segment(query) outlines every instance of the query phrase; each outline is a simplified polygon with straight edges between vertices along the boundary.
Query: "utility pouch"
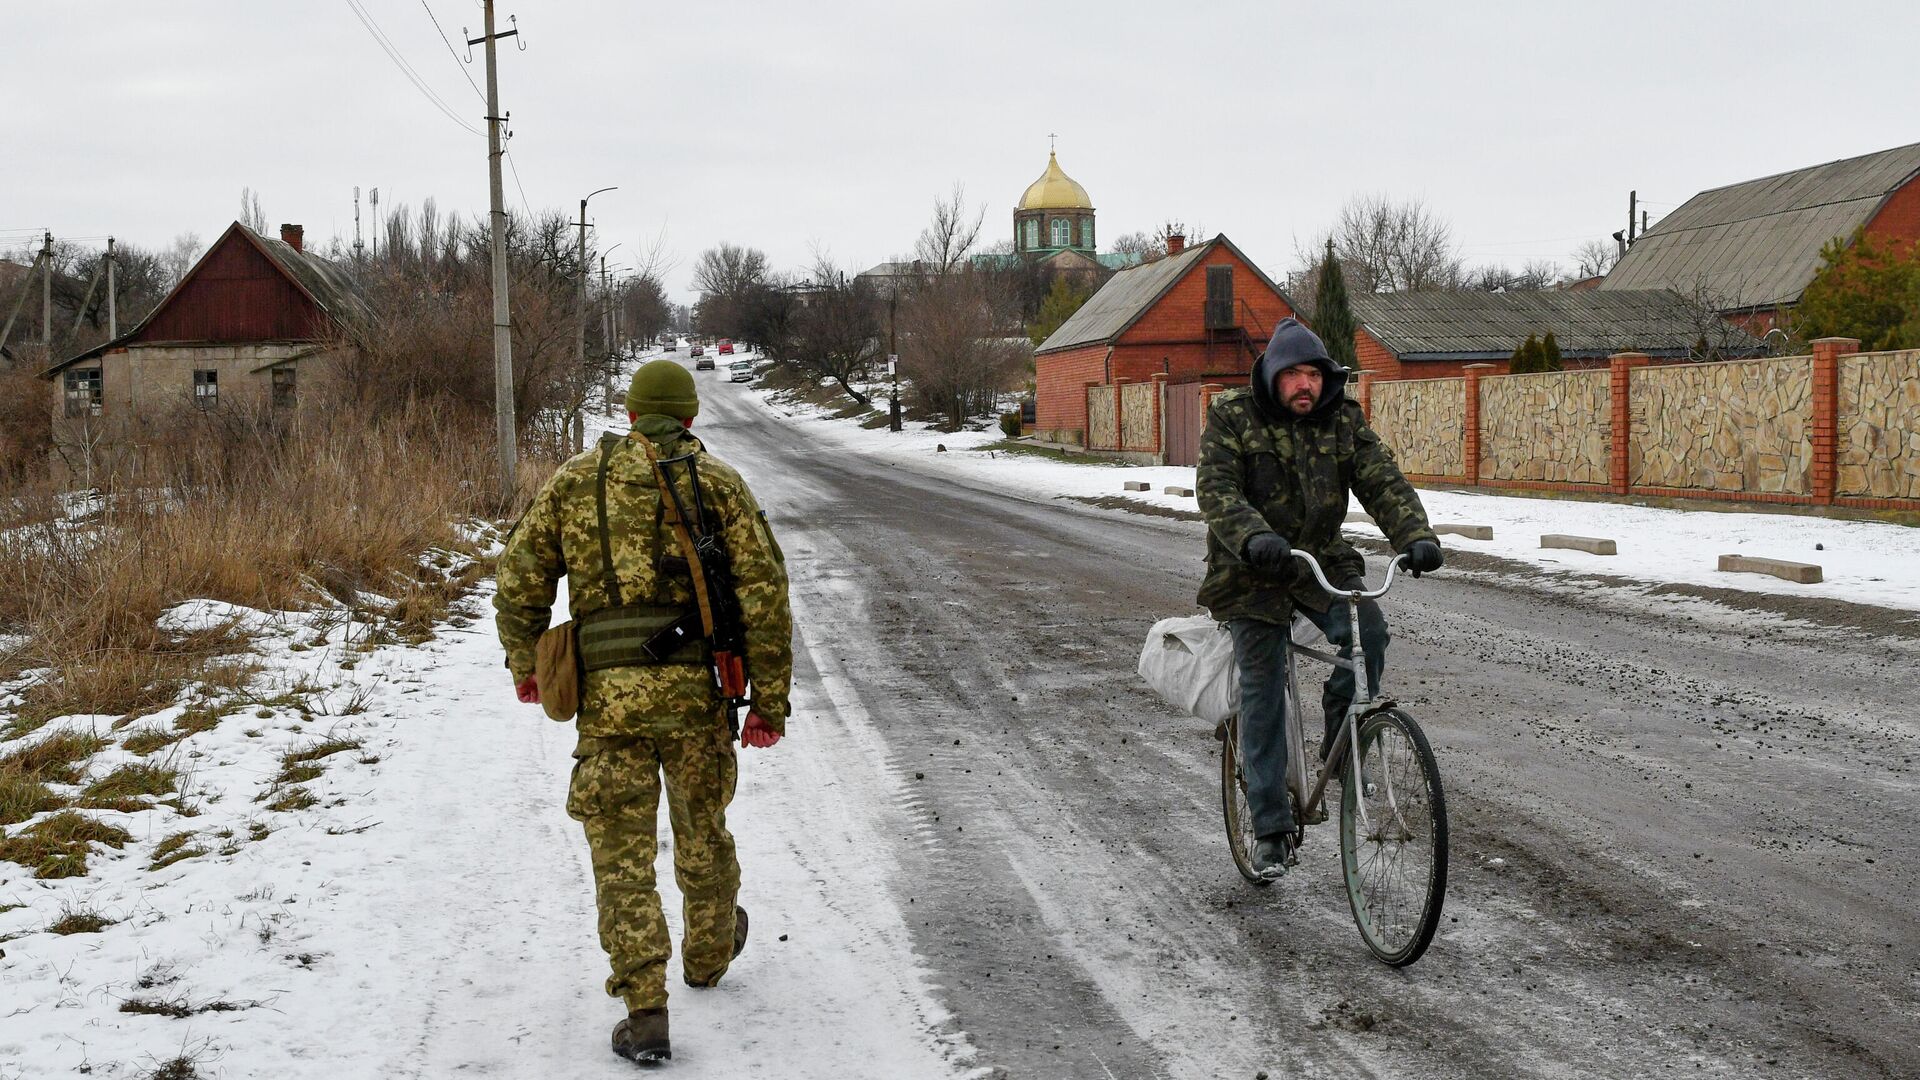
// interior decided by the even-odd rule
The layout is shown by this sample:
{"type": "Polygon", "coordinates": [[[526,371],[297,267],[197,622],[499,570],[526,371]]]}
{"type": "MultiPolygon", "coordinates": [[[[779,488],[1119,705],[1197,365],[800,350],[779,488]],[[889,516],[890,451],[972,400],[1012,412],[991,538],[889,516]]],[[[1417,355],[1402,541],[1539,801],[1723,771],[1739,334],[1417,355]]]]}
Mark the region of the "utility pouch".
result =
{"type": "Polygon", "coordinates": [[[577,623],[569,621],[546,630],[536,642],[535,675],[543,709],[551,719],[562,722],[572,719],[578,712],[580,700],[581,667],[576,638],[577,623]]]}
{"type": "Polygon", "coordinates": [[[670,664],[706,664],[707,650],[697,613],[678,608],[649,605],[627,605],[605,608],[582,616],[578,621],[578,647],[582,670],[591,672],[619,667],[670,664]]]}

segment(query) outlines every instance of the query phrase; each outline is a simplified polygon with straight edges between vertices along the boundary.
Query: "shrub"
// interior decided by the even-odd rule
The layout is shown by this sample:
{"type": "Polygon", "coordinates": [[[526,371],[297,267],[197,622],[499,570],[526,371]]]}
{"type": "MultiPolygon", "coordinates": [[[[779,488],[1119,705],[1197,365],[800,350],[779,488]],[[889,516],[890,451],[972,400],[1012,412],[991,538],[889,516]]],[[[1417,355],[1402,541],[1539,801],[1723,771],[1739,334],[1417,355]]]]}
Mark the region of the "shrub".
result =
{"type": "Polygon", "coordinates": [[[1002,432],[1009,438],[1019,438],[1022,432],[1021,412],[1017,409],[1000,414],[999,425],[1002,432]]]}

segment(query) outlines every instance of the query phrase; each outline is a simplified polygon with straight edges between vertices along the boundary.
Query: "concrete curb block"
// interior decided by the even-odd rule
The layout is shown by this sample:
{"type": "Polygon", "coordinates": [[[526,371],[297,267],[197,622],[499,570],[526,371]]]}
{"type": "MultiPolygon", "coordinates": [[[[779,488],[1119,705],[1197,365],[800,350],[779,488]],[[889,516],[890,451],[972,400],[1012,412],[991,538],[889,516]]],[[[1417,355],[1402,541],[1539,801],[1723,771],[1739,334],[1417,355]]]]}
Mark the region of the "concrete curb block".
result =
{"type": "Polygon", "coordinates": [[[1816,564],[1808,564],[1762,557],[1727,554],[1719,556],[1717,569],[1722,572],[1763,574],[1802,584],[1819,583],[1823,581],[1822,568],[1816,564]]]}
{"type": "Polygon", "coordinates": [[[1598,555],[1612,556],[1617,554],[1617,545],[1613,539],[1587,537],[1563,534],[1543,534],[1540,538],[1540,547],[1545,548],[1555,548],[1576,550],[1598,555]]]}
{"type": "Polygon", "coordinates": [[[1143,481],[1123,481],[1123,490],[1127,491],[1144,492],[1150,490],[1150,484],[1143,481]]]}
{"type": "Polygon", "coordinates": [[[1194,497],[1195,493],[1194,489],[1174,486],[1168,486],[1162,489],[1164,494],[1172,496],[1189,498],[1194,497]]]}
{"type": "Polygon", "coordinates": [[[1431,526],[1436,535],[1457,535],[1465,538],[1479,540],[1493,540],[1494,532],[1491,526],[1442,523],[1431,526]]]}

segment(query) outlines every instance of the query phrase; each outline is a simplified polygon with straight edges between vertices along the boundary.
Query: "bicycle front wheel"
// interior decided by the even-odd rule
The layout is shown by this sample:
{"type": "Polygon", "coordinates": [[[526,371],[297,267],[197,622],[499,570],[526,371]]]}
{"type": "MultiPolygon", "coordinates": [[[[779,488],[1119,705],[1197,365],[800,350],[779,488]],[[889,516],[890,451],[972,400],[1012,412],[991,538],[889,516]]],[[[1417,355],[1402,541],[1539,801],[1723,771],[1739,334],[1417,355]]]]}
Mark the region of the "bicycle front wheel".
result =
{"type": "Polygon", "coordinates": [[[1362,717],[1358,728],[1362,779],[1356,792],[1350,765],[1343,770],[1340,833],[1343,872],[1353,915],[1366,945],[1382,962],[1398,967],[1414,963],[1429,947],[1440,918],[1447,874],[1448,843],[1446,810],[1436,762],[1423,731],[1411,717],[1397,708],[1386,708],[1362,717]]]}
{"type": "Polygon", "coordinates": [[[1238,751],[1238,716],[1233,716],[1223,723],[1221,734],[1221,791],[1224,821],[1230,852],[1236,867],[1243,878],[1257,886],[1269,886],[1273,880],[1256,872],[1251,857],[1255,841],[1251,811],[1247,800],[1238,751]]]}

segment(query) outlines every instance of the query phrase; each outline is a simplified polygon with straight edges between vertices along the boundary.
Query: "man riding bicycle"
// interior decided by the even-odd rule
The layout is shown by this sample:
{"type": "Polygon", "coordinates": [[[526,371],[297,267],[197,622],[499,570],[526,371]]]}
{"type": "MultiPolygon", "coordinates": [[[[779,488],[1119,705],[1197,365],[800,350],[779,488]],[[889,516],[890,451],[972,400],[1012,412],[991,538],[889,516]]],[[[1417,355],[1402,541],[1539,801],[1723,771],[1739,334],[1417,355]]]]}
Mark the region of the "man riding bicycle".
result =
{"type": "MultiPolygon", "coordinates": [[[[1354,640],[1345,604],[1334,604],[1290,555],[1294,546],[1315,554],[1330,581],[1348,588],[1362,588],[1363,558],[1340,534],[1352,491],[1416,575],[1441,568],[1443,556],[1420,501],[1356,403],[1344,397],[1348,371],[1332,362],[1319,336],[1290,317],[1279,323],[1246,388],[1216,396],[1209,410],[1197,471],[1198,501],[1207,525],[1207,570],[1197,601],[1230,628],[1240,680],[1240,753],[1256,842],[1253,858],[1255,871],[1271,877],[1284,873],[1297,827],[1286,786],[1285,665],[1295,609],[1314,623],[1348,657],[1354,640]]],[[[1359,603],[1359,637],[1371,692],[1376,692],[1389,638],[1379,605],[1369,600],[1359,603]]],[[[1328,753],[1355,692],[1354,675],[1337,667],[1324,687],[1322,702],[1326,727],[1320,754],[1328,753]]]]}

